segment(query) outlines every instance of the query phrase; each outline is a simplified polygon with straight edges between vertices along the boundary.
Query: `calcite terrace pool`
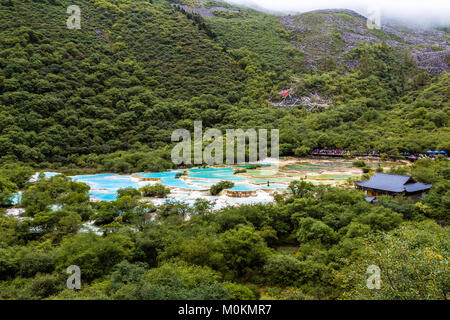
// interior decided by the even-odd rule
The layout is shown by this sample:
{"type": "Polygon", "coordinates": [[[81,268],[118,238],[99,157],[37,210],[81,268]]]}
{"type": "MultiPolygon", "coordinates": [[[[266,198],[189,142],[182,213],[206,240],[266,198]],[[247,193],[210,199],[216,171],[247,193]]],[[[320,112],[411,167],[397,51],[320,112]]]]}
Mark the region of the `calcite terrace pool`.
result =
{"type": "Polygon", "coordinates": [[[258,169],[248,169],[251,164],[222,167],[198,168],[183,170],[175,170],[159,173],[136,173],[132,175],[123,175],[106,173],[102,174],[71,176],[74,181],[86,183],[91,187],[90,194],[92,201],[111,201],[116,199],[118,190],[124,188],[137,188],[158,183],[165,185],[171,189],[171,194],[165,199],[144,199],[157,205],[165,202],[178,201],[192,204],[198,199],[212,201],[216,209],[232,205],[263,203],[273,202],[273,194],[285,190],[291,181],[302,179],[317,184],[323,184],[338,185],[343,183],[349,178],[359,177],[362,173],[361,169],[353,167],[351,161],[304,160],[300,161],[291,159],[278,162],[264,163],[258,169]],[[226,192],[218,196],[211,196],[208,188],[221,181],[231,181],[236,185],[229,191],[250,191],[246,197],[230,197],[226,192]],[[176,178],[177,173],[186,171],[187,175],[180,178],[176,178]],[[246,169],[245,173],[234,174],[237,169],[246,169]]]}

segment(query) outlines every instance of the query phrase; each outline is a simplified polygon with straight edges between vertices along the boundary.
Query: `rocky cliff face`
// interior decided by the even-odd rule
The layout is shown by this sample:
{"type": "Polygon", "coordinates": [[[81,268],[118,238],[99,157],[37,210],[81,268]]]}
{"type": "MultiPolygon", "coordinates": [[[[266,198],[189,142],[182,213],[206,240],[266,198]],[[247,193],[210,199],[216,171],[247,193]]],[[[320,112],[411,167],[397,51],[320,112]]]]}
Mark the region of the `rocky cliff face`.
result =
{"type": "Polygon", "coordinates": [[[367,28],[367,18],[350,10],[319,10],[298,15],[281,17],[281,22],[285,28],[291,32],[291,40],[295,46],[304,52],[307,66],[311,68],[316,67],[319,60],[331,57],[338,63],[345,63],[351,66],[358,62],[352,61],[343,61],[343,56],[361,42],[380,43],[384,42],[391,46],[403,48],[411,50],[412,57],[418,66],[433,74],[437,74],[450,71],[449,65],[450,51],[449,41],[450,37],[448,33],[434,29],[425,29],[417,27],[407,27],[389,22],[383,22],[380,30],[367,28]]]}

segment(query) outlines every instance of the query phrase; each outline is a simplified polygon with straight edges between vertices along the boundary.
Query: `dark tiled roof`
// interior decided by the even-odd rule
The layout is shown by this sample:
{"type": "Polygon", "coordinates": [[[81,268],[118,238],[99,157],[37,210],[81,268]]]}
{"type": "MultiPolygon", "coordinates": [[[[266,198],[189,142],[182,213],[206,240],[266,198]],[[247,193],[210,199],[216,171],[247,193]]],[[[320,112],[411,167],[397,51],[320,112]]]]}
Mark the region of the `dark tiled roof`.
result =
{"type": "Polygon", "coordinates": [[[410,176],[392,175],[393,174],[376,173],[369,181],[355,182],[359,186],[373,189],[399,193],[405,191],[409,193],[428,190],[433,186],[415,182],[413,181],[410,176]]]}
{"type": "Polygon", "coordinates": [[[430,189],[432,186],[432,184],[426,184],[420,183],[416,182],[418,183],[410,183],[405,185],[405,190],[409,193],[411,193],[426,190],[430,189]]]}

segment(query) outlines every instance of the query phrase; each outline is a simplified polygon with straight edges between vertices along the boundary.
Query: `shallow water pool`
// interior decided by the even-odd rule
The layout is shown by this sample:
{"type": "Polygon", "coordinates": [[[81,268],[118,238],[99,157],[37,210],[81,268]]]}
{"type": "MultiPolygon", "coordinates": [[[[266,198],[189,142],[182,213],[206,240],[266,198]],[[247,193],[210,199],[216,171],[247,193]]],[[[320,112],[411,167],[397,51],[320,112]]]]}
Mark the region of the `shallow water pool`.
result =
{"type": "MultiPolygon", "coordinates": [[[[282,167],[267,164],[263,164],[261,168],[248,170],[245,174],[235,175],[235,169],[242,168],[247,168],[250,164],[237,165],[232,167],[208,168],[200,168],[184,170],[173,170],[157,173],[138,173],[131,175],[122,175],[109,173],[89,175],[79,175],[70,177],[75,181],[88,184],[91,188],[89,193],[93,200],[112,201],[117,199],[117,190],[124,188],[140,188],[144,186],[158,183],[173,189],[168,201],[182,201],[188,203],[194,202],[197,197],[208,200],[216,200],[230,204],[242,204],[266,202],[272,197],[266,192],[258,192],[258,190],[282,190],[287,188],[290,182],[304,177],[307,172],[315,172],[314,176],[308,176],[314,184],[326,184],[331,180],[342,181],[355,176],[344,171],[352,166],[351,162],[336,162],[326,161],[319,163],[311,163],[302,161],[297,163],[282,167]],[[213,185],[221,181],[229,181],[235,184],[231,191],[257,191],[257,196],[248,198],[211,197],[206,192],[213,185]],[[175,175],[187,171],[187,176],[177,179],[175,175]],[[142,181],[141,178],[153,178],[160,179],[160,181],[142,181]],[[319,174],[320,170],[325,170],[327,174],[319,174]]],[[[46,171],[45,176],[50,177],[59,173],[46,171]]],[[[153,203],[164,203],[165,199],[157,199],[153,203]]],[[[19,195],[16,196],[15,203],[20,201],[19,195]]]]}

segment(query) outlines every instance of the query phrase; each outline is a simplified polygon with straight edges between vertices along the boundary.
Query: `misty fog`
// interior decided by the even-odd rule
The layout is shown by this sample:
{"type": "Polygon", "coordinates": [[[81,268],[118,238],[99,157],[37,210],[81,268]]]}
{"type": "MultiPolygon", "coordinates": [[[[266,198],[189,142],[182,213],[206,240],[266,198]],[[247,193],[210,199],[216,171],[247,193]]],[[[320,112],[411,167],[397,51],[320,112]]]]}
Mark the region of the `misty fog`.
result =
{"type": "Polygon", "coordinates": [[[311,1],[297,0],[222,0],[231,4],[236,4],[271,12],[278,13],[299,13],[321,9],[351,9],[365,16],[375,8],[379,8],[382,19],[399,21],[410,24],[425,25],[437,25],[448,26],[450,23],[450,0],[378,0],[315,0],[311,1]]]}

